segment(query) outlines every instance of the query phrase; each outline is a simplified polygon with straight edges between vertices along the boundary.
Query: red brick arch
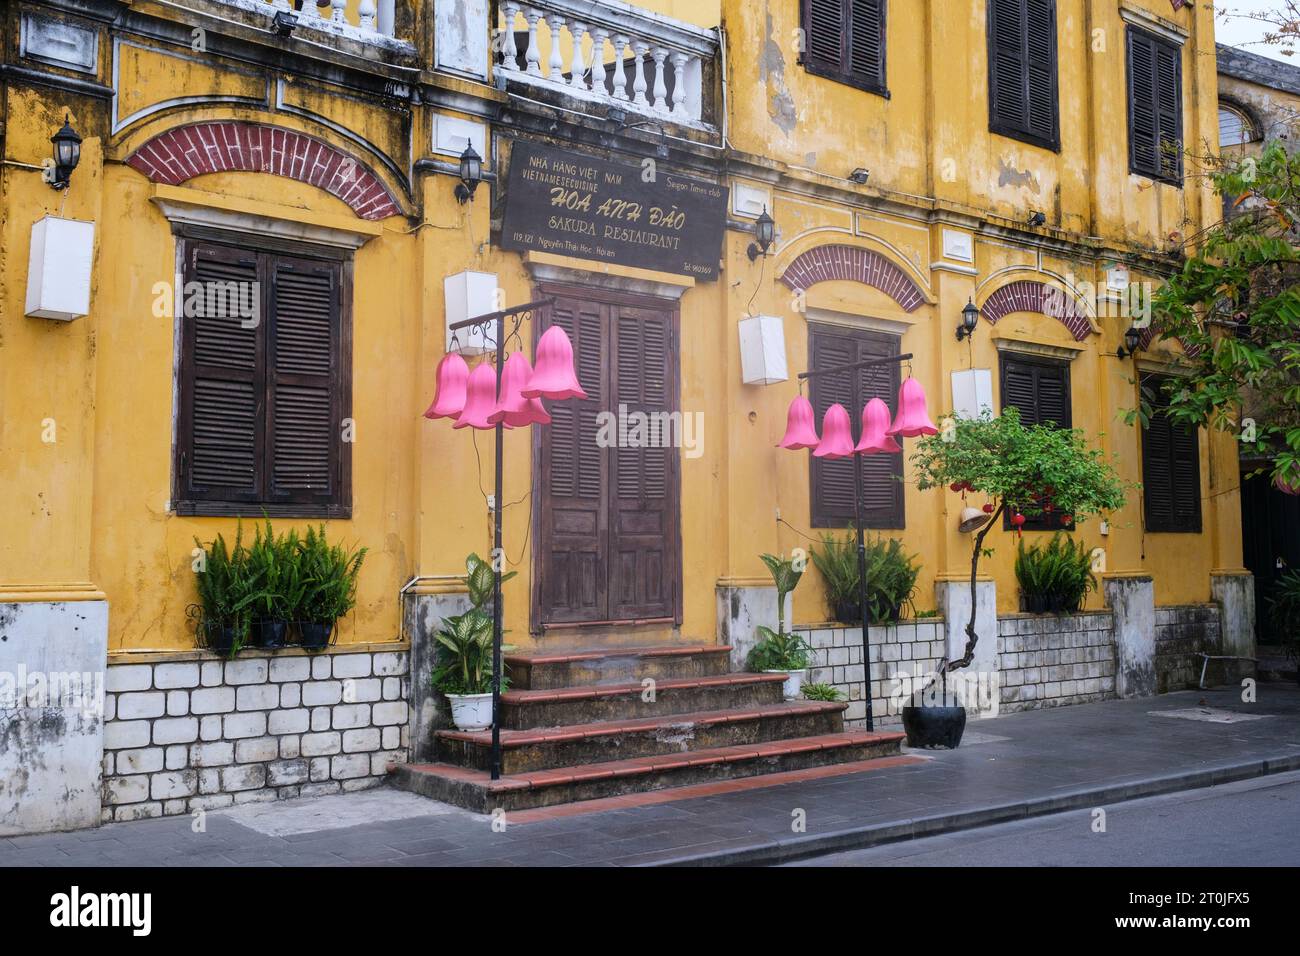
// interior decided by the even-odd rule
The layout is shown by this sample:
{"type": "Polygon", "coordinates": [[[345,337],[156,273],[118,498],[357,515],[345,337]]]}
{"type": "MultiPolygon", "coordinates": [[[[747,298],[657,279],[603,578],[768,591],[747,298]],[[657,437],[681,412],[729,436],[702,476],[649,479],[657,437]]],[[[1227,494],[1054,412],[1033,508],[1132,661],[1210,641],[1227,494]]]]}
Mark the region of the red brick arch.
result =
{"type": "Polygon", "coordinates": [[[218,121],[191,124],[170,129],[151,138],[128,157],[127,163],[155,182],[175,185],[207,173],[230,171],[262,172],[289,178],[321,188],[348,204],[360,219],[377,220],[401,212],[391,192],[373,172],[331,145],[294,130],[238,121],[218,121]]]}
{"type": "Polygon", "coordinates": [[[1062,288],[1031,280],[1019,280],[1004,285],[991,294],[980,307],[981,314],[991,325],[1013,312],[1036,312],[1056,319],[1067,327],[1076,341],[1082,341],[1093,330],[1084,307],[1069,293],[1062,288]]]}
{"type": "Polygon", "coordinates": [[[878,252],[853,246],[841,245],[823,245],[811,249],[798,256],[786,269],[781,279],[790,289],[805,290],[819,282],[835,280],[849,280],[863,283],[878,289],[891,297],[907,312],[912,312],[925,303],[925,296],[915,282],[896,264],[878,252]]]}

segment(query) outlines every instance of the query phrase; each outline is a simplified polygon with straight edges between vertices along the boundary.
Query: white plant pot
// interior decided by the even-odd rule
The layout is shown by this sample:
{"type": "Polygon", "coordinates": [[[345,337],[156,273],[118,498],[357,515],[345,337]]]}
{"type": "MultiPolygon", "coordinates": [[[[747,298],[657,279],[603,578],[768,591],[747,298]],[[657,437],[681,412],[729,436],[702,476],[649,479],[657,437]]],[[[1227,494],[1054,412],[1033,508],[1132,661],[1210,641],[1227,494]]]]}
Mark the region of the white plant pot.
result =
{"type": "Polygon", "coordinates": [[[492,693],[471,695],[446,695],[450,703],[453,722],[459,731],[480,731],[490,729],[492,721],[492,693]]]}
{"type": "Polygon", "coordinates": [[[769,670],[764,673],[777,673],[784,674],[786,678],[783,684],[782,692],[784,700],[795,700],[800,698],[803,684],[807,672],[803,670],[795,671],[769,670]]]}

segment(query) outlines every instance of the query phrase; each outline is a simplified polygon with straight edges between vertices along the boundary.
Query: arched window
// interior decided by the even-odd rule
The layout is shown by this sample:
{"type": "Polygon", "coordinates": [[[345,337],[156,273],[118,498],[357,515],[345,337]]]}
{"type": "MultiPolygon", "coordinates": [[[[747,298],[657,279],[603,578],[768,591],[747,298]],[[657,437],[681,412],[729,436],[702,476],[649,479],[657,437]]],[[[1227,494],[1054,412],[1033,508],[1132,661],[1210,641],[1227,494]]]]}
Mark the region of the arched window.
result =
{"type": "Polygon", "coordinates": [[[1251,142],[1257,139],[1253,124],[1250,119],[1242,110],[1224,103],[1219,104],[1219,115],[1220,147],[1226,147],[1240,145],[1251,142]]]}

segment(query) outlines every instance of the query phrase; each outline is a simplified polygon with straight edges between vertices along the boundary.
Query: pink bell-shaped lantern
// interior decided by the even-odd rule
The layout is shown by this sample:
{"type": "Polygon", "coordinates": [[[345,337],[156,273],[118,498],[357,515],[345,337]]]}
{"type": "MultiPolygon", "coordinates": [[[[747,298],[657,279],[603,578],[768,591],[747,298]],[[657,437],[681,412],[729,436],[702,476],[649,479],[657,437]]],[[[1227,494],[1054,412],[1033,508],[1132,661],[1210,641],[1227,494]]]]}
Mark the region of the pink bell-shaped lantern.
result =
{"type": "Polygon", "coordinates": [[[459,416],[466,402],[469,367],[459,353],[449,352],[440,360],[435,374],[436,388],[434,400],[424,414],[425,418],[434,419],[459,416]]]}
{"type": "Polygon", "coordinates": [[[521,352],[514,352],[507,357],[501,376],[501,396],[488,420],[492,425],[502,421],[508,427],[525,427],[532,424],[550,424],[551,419],[538,398],[527,399],[520,393],[533,371],[526,356],[521,352]]]}
{"type": "Polygon", "coordinates": [[[793,450],[816,448],[820,441],[815,428],[815,414],[809,399],[800,394],[793,399],[789,407],[785,434],[777,447],[793,450]]]}
{"type": "Polygon", "coordinates": [[[872,398],[865,406],[862,415],[862,429],[861,438],[854,451],[858,453],[892,453],[899,452],[903,449],[887,433],[890,423],[890,414],[887,404],[880,398],[872,398]]]}
{"type": "Polygon", "coordinates": [[[466,403],[463,410],[453,427],[457,429],[468,427],[479,429],[489,429],[493,427],[488,418],[496,408],[496,372],[490,363],[484,362],[474,368],[468,379],[466,403]]]}
{"type": "Polygon", "coordinates": [[[572,398],[587,399],[587,395],[579,383],[574,365],[572,344],[561,326],[553,325],[542,334],[536,347],[536,364],[522,392],[525,398],[546,398],[558,400],[572,398]]]}
{"type": "Polygon", "coordinates": [[[821,441],[813,452],[813,457],[834,459],[852,456],[854,452],[849,414],[842,405],[832,404],[824,415],[821,441]]]}
{"type": "Polygon", "coordinates": [[[887,430],[887,434],[893,436],[913,437],[937,434],[938,430],[931,422],[926,407],[926,396],[920,382],[909,376],[900,386],[898,412],[892,427],[887,430]]]}

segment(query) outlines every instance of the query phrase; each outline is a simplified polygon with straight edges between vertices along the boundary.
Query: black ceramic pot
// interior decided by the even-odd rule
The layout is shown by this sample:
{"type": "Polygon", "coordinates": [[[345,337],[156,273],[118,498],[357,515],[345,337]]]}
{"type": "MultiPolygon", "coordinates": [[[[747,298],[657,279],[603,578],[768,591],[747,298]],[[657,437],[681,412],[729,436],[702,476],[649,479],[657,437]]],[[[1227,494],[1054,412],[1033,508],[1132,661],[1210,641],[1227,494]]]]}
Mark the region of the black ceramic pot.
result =
{"type": "Polygon", "coordinates": [[[321,649],[328,646],[333,625],[332,623],[318,623],[304,622],[300,624],[301,643],[304,648],[311,649],[321,649]]]}
{"type": "Polygon", "coordinates": [[[902,710],[903,725],[910,747],[930,749],[955,749],[961,741],[966,723],[966,708],[958,706],[904,706],[902,710]]]}
{"type": "Polygon", "coordinates": [[[835,608],[835,618],[837,622],[849,625],[860,625],[862,620],[861,608],[859,603],[855,602],[841,601],[836,603],[835,608]]]}
{"type": "Polygon", "coordinates": [[[288,625],[287,621],[265,620],[260,620],[253,623],[253,630],[255,646],[262,648],[280,648],[285,646],[288,625]]]}
{"type": "Polygon", "coordinates": [[[204,635],[207,648],[219,654],[227,655],[231,653],[235,646],[239,631],[237,625],[225,625],[209,621],[204,624],[204,635]]]}

